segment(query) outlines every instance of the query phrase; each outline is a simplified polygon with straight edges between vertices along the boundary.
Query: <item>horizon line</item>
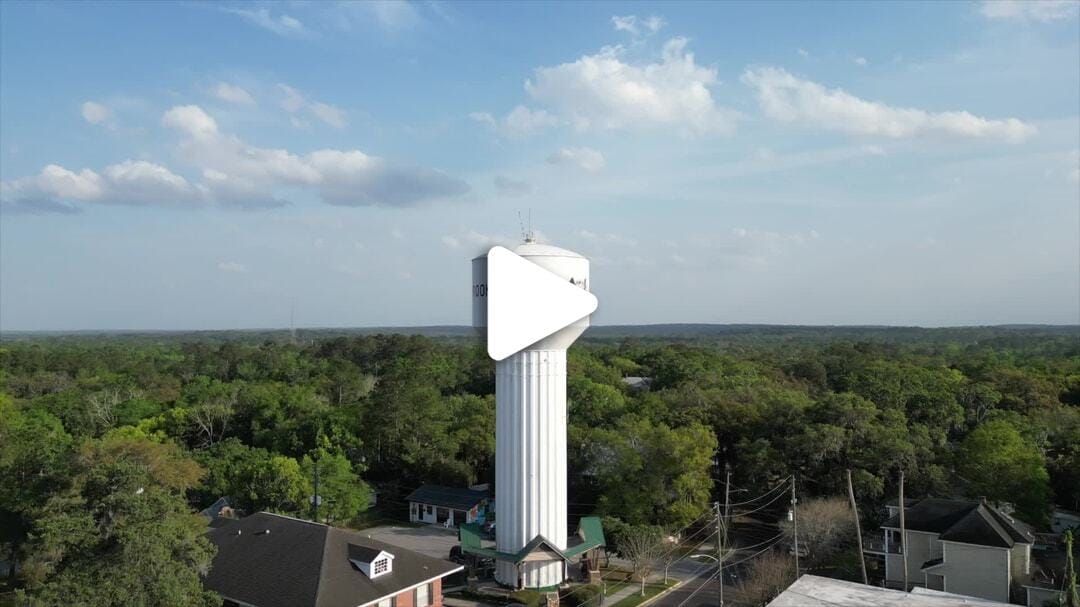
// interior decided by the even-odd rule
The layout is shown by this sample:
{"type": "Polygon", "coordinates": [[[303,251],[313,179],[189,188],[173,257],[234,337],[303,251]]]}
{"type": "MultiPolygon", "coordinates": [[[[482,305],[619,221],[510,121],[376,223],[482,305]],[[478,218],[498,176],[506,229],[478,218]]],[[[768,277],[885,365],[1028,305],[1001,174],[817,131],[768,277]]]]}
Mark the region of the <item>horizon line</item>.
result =
{"type": "MultiPolygon", "coordinates": [[[[737,322],[733,323],[711,322],[661,322],[657,323],[623,323],[590,325],[587,330],[596,329],[683,327],[779,328],[802,329],[921,329],[926,330],[994,328],[1010,329],[1025,328],[1071,328],[1080,329],[1080,323],[1055,323],[1021,322],[986,324],[936,325],[900,324],[821,324],[737,322]]],[[[91,329],[0,329],[0,334],[75,334],[98,333],[184,333],[242,332],[339,331],[361,330],[366,331],[384,330],[395,332],[406,330],[436,330],[440,329],[473,330],[472,324],[422,324],[418,325],[365,325],[281,327],[219,328],[113,328],[91,329]]]]}

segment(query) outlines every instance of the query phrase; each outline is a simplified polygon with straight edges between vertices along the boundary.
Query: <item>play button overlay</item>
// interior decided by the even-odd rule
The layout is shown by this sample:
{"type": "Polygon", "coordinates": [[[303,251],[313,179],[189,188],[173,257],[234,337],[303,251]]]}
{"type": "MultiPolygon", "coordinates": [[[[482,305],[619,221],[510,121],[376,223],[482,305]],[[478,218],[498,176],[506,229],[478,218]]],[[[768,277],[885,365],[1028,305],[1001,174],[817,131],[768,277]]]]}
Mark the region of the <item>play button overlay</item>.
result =
{"type": "Polygon", "coordinates": [[[487,253],[487,347],[490,358],[500,361],[590,315],[597,309],[598,301],[596,297],[581,287],[517,255],[504,247],[496,246],[487,253]]]}

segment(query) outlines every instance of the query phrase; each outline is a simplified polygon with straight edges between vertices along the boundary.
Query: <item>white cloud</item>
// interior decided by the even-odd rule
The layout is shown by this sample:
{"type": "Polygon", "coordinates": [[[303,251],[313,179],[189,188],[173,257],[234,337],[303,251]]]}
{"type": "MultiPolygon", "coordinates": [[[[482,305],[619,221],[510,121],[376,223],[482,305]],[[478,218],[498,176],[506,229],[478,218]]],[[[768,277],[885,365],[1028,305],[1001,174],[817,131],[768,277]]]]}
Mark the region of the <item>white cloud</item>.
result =
{"type": "Polygon", "coordinates": [[[518,105],[501,120],[486,112],[473,112],[468,115],[470,119],[491,129],[501,135],[511,139],[524,139],[536,132],[560,124],[560,120],[544,110],[534,110],[522,105],[518,105]]]}
{"type": "Polygon", "coordinates": [[[109,185],[108,201],[130,204],[179,203],[196,201],[197,195],[193,187],[182,177],[173,173],[165,167],[142,160],[136,161],[129,160],[122,163],[106,167],[103,172],[109,185]]]}
{"type": "Polygon", "coordinates": [[[331,204],[346,206],[407,206],[431,200],[462,195],[469,190],[467,184],[436,170],[426,168],[392,164],[380,158],[367,155],[359,151],[320,150],[307,155],[304,161],[320,174],[318,189],[323,200],[331,204]]]}
{"type": "Polygon", "coordinates": [[[504,118],[503,126],[507,133],[514,137],[523,138],[538,130],[558,124],[558,119],[543,110],[532,110],[522,105],[518,105],[504,118]]]}
{"type": "Polygon", "coordinates": [[[809,52],[802,48],[797,48],[797,52],[801,57],[805,58],[809,57],[809,52]]]}
{"type": "Polygon", "coordinates": [[[515,240],[503,235],[494,235],[484,234],[470,229],[470,230],[442,236],[440,241],[447,247],[453,249],[462,249],[469,245],[467,250],[474,251],[479,254],[485,252],[493,246],[497,245],[506,246],[514,246],[515,240]]]}
{"type": "Polygon", "coordinates": [[[697,64],[692,53],[686,50],[687,39],[675,38],[665,43],[659,62],[636,64],[626,61],[622,46],[606,47],[596,54],[584,56],[574,62],[551,67],[538,67],[525,85],[526,91],[533,99],[554,109],[556,114],[568,120],[580,129],[619,129],[676,128],[687,134],[700,134],[712,132],[731,132],[738,113],[717,106],[709,89],[718,84],[716,69],[697,64]]]}
{"type": "Polygon", "coordinates": [[[201,194],[184,179],[162,166],[144,161],[127,160],[121,163],[108,166],[99,174],[91,169],[84,169],[77,173],[58,165],[50,164],[43,168],[39,175],[3,183],[3,198],[8,201],[50,201],[54,203],[87,202],[106,204],[190,204],[199,202],[201,194]]]}
{"type": "Polygon", "coordinates": [[[242,273],[247,272],[247,267],[241,263],[233,261],[222,261],[217,264],[218,269],[225,272],[238,273],[242,273]]]}
{"type": "Polygon", "coordinates": [[[991,138],[1014,142],[1020,142],[1035,132],[1035,127],[1014,118],[999,120],[982,118],[965,111],[931,112],[919,109],[894,107],[879,102],[867,101],[839,89],[828,89],[818,83],[798,78],[779,68],[763,67],[747,69],[742,76],[742,81],[757,90],[759,104],[766,115],[782,122],[798,122],[817,127],[864,135],[874,135],[895,138],[905,138],[927,134],[934,134],[965,138],[991,138]]]}
{"type": "Polygon", "coordinates": [[[494,129],[498,127],[498,122],[489,112],[473,112],[468,115],[473,121],[487,126],[494,129]]]}
{"type": "Polygon", "coordinates": [[[106,122],[111,116],[111,112],[109,108],[102,104],[92,101],[85,101],[81,107],[81,114],[85,121],[91,124],[101,124],[106,122]]]}
{"type": "Polygon", "coordinates": [[[36,215],[59,214],[72,215],[81,213],[83,209],[71,203],[45,198],[8,198],[0,195],[0,215],[36,215]]]}
{"type": "Polygon", "coordinates": [[[309,188],[330,204],[352,206],[372,205],[405,206],[462,195],[469,191],[469,184],[433,169],[398,164],[358,151],[320,150],[301,156],[282,149],[261,148],[249,145],[235,136],[221,132],[216,121],[199,106],[175,106],[163,114],[162,124],[180,134],[179,148],[180,154],[199,169],[202,179],[194,184],[163,166],[140,160],[130,160],[106,167],[101,174],[89,169],[75,172],[55,164],[46,165],[39,175],[3,182],[1,191],[5,209],[30,205],[35,209],[55,208],[59,213],[62,209],[55,204],[59,201],[135,204],[193,204],[208,203],[243,208],[258,208],[280,206],[287,203],[273,195],[273,190],[280,187],[309,188]]]}
{"type": "Polygon", "coordinates": [[[229,103],[245,106],[254,106],[256,102],[252,95],[242,87],[224,82],[219,82],[212,88],[211,92],[216,98],[229,103]]]}
{"type": "Polygon", "coordinates": [[[533,185],[526,181],[514,179],[500,175],[493,178],[493,183],[498,194],[509,197],[520,196],[531,194],[535,189],[533,185]]]}
{"type": "Polygon", "coordinates": [[[639,35],[644,31],[651,33],[655,33],[666,25],[666,21],[662,18],[658,16],[650,16],[646,18],[640,19],[635,15],[629,15],[625,16],[612,16],[612,22],[615,30],[628,32],[635,36],[639,35]]]}
{"type": "Polygon", "coordinates": [[[40,174],[36,179],[36,185],[42,193],[60,198],[82,200],[98,200],[104,192],[104,185],[100,176],[92,170],[84,169],[77,174],[53,163],[43,168],[40,174]]]}
{"type": "Polygon", "coordinates": [[[285,96],[281,102],[281,107],[292,114],[304,108],[307,102],[303,95],[295,89],[284,84],[278,84],[279,88],[284,92],[285,96]]]}
{"type": "Polygon", "coordinates": [[[333,127],[339,129],[347,126],[347,119],[344,111],[335,106],[320,102],[312,102],[310,106],[310,111],[316,118],[333,127]]]}
{"type": "Polygon", "coordinates": [[[989,19],[1008,20],[1029,20],[1043,22],[1051,22],[1069,19],[1077,16],[1080,3],[1075,0],[984,0],[980,7],[981,14],[989,19]]]}
{"type": "MultiPolygon", "coordinates": [[[[348,125],[346,113],[338,107],[319,101],[309,100],[298,90],[285,84],[278,84],[284,95],[280,104],[283,109],[292,114],[303,112],[317,119],[330,126],[340,129],[348,125]]],[[[291,121],[294,126],[307,125],[294,116],[291,121]]]]}
{"type": "Polygon", "coordinates": [[[399,30],[414,26],[420,21],[419,15],[411,3],[404,0],[369,0],[369,1],[357,3],[372,12],[380,26],[388,30],[399,30]]]}
{"type": "Polygon", "coordinates": [[[235,8],[221,8],[225,12],[238,15],[250,23],[279,35],[286,36],[297,36],[306,34],[305,26],[298,19],[286,14],[275,16],[266,8],[250,10],[235,8]]]}
{"type": "Polygon", "coordinates": [[[218,129],[216,121],[202,110],[199,106],[193,105],[176,106],[167,111],[163,116],[162,122],[164,126],[178,130],[195,139],[207,139],[217,137],[218,129]]]}
{"type": "Polygon", "coordinates": [[[636,247],[639,242],[635,239],[612,233],[601,234],[583,229],[577,231],[577,236],[593,245],[619,245],[623,246],[636,247]]]}
{"type": "Polygon", "coordinates": [[[547,159],[548,163],[558,165],[572,165],[588,172],[596,172],[604,168],[606,164],[605,159],[601,152],[591,148],[585,147],[578,148],[562,148],[551,154],[547,159]]]}
{"type": "Polygon", "coordinates": [[[868,63],[867,59],[863,57],[859,56],[854,58],[853,61],[855,64],[861,67],[865,67],[868,63]]]}

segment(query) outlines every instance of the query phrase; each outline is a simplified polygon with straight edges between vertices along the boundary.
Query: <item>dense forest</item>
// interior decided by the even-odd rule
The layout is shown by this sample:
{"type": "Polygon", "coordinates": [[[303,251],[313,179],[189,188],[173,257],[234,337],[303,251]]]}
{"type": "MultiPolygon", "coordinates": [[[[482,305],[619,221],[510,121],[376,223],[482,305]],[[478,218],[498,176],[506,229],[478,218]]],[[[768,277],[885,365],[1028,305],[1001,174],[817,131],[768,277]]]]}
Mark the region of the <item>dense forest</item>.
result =
{"type": "MultiPolygon", "coordinates": [[[[319,471],[320,518],[332,524],[358,526],[404,515],[403,498],[420,483],[460,485],[494,480],[494,367],[477,340],[450,328],[435,328],[430,336],[393,334],[258,333],[42,336],[8,335],[0,349],[0,560],[20,567],[6,582],[47,603],[155,604],[154,596],[186,597],[189,605],[215,604],[198,584],[213,555],[197,511],[225,495],[244,511],[270,510],[309,517],[315,469],[319,471]]],[[[794,474],[802,496],[833,496],[846,492],[845,468],[852,469],[856,496],[869,512],[896,493],[898,471],[904,469],[907,495],[980,496],[1014,505],[1019,517],[1043,526],[1054,505],[1080,511],[1080,329],[1070,328],[856,329],[746,327],[717,329],[595,330],[570,351],[568,372],[570,510],[573,517],[596,512],[632,524],[676,528],[699,518],[723,490],[717,481],[728,467],[736,484],[757,493],[794,474]],[[650,377],[647,390],[628,387],[625,377],[650,377]]]]}

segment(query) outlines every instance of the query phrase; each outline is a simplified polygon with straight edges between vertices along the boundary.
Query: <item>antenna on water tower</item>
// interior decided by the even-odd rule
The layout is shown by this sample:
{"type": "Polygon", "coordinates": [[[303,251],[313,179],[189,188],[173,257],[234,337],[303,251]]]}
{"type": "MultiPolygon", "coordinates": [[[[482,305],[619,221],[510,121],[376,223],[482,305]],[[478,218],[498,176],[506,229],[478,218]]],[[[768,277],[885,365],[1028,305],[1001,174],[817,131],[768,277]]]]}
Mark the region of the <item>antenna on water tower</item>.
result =
{"type": "Polygon", "coordinates": [[[520,223],[522,238],[525,243],[531,243],[535,242],[535,236],[532,228],[531,215],[531,207],[528,210],[528,221],[527,228],[520,211],[518,211],[519,225],[520,223]]]}

